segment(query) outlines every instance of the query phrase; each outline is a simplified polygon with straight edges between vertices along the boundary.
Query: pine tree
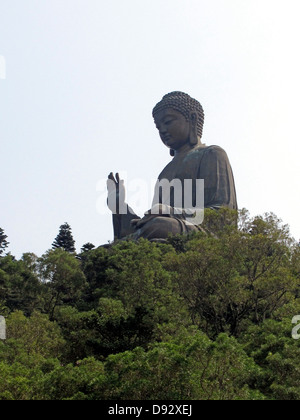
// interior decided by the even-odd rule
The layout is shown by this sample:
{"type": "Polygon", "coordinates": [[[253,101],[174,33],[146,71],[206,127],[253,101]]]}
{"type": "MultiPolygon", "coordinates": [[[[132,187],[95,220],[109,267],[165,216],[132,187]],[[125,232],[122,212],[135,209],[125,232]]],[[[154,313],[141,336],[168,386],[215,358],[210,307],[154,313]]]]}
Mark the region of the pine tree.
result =
{"type": "Polygon", "coordinates": [[[6,239],[7,239],[7,235],[5,235],[4,231],[1,227],[0,229],[0,255],[4,252],[7,247],[8,247],[9,243],[6,239]]]}
{"type": "Polygon", "coordinates": [[[81,249],[81,253],[87,252],[93,250],[95,247],[95,245],[89,242],[89,243],[84,244],[81,249]]]}
{"type": "Polygon", "coordinates": [[[52,245],[53,250],[54,249],[60,248],[70,253],[74,253],[76,252],[75,245],[75,241],[74,241],[70,225],[68,223],[64,223],[64,224],[60,226],[60,230],[58,235],[52,245]]]}

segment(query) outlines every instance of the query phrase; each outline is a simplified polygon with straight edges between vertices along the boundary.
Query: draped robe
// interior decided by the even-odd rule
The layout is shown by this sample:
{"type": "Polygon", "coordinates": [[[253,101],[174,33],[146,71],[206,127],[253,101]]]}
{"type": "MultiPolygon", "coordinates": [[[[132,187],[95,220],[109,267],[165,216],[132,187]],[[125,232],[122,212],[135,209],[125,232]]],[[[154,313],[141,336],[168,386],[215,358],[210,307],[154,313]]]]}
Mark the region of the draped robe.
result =
{"type": "MultiPolygon", "coordinates": [[[[181,153],[177,153],[171,162],[166,166],[158,177],[158,182],[164,179],[170,182],[175,179],[181,181],[183,188],[182,194],[184,195],[184,180],[189,180],[204,179],[204,208],[208,208],[216,210],[225,207],[234,210],[238,210],[235,185],[232,169],[226,152],[220,146],[207,146],[201,145],[194,148],[187,152],[181,153]]],[[[128,210],[127,214],[117,215],[113,215],[113,219],[115,238],[120,239],[126,238],[137,239],[141,237],[151,240],[163,240],[167,238],[169,234],[186,233],[190,231],[196,230],[200,227],[193,225],[182,215],[178,216],[175,214],[145,216],[141,221],[146,223],[140,223],[141,227],[137,228],[131,225],[132,219],[140,219],[128,205],[128,210]]],[[[163,204],[161,195],[156,194],[152,206],[152,207],[159,203],[163,204]]],[[[194,183],[192,197],[194,203],[195,201],[197,192],[194,183]]],[[[170,206],[174,208],[174,194],[170,194],[170,206]]]]}

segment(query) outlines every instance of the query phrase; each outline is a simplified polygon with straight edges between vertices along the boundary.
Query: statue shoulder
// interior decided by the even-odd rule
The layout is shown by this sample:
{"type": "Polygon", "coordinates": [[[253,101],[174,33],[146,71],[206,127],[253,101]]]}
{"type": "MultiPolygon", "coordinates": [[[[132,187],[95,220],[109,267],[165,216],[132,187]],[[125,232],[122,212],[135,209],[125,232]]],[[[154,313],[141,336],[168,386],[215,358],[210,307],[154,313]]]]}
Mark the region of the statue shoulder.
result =
{"type": "Polygon", "coordinates": [[[204,149],[204,153],[206,156],[207,157],[213,158],[215,159],[228,160],[228,156],[225,150],[219,146],[215,145],[210,145],[212,146],[206,146],[204,149]]]}
{"type": "Polygon", "coordinates": [[[226,153],[224,149],[217,145],[212,145],[210,146],[205,146],[205,148],[204,148],[207,153],[217,153],[215,154],[222,153],[220,154],[225,153],[226,153]]]}
{"type": "Polygon", "coordinates": [[[200,162],[207,161],[211,162],[216,161],[223,160],[221,161],[228,160],[228,159],[227,155],[224,149],[216,145],[206,146],[207,145],[202,145],[200,146],[195,148],[185,156],[185,161],[196,161],[200,162]]]}

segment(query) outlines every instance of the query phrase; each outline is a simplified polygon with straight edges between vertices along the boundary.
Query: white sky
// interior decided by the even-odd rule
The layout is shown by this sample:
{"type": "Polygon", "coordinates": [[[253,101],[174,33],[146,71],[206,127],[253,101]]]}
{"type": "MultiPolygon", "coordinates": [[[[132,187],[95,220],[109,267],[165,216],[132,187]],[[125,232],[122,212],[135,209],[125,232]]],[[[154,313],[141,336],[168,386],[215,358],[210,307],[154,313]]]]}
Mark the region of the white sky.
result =
{"type": "MultiPolygon", "coordinates": [[[[272,211],[289,224],[293,235],[300,239],[300,225],[298,220],[299,146],[300,70],[299,51],[300,29],[299,20],[300,0],[25,0],[0,0],[0,54],[6,61],[6,80],[0,80],[0,154],[1,158],[0,225],[9,237],[11,252],[19,258],[23,252],[34,252],[39,256],[50,248],[61,224],[67,222],[71,225],[78,252],[84,243],[91,242],[97,246],[113,239],[111,216],[98,213],[97,206],[103,197],[96,187],[112,171],[127,171],[128,180],[143,178],[150,185],[170,159],[168,150],[162,145],[152,120],[151,110],[164,94],[174,90],[187,92],[202,103],[206,116],[203,141],[208,145],[217,144],[227,151],[235,176],[239,207],[245,207],[254,215],[272,211]]],[[[142,198],[141,209],[148,210],[148,201],[142,198]]]]}

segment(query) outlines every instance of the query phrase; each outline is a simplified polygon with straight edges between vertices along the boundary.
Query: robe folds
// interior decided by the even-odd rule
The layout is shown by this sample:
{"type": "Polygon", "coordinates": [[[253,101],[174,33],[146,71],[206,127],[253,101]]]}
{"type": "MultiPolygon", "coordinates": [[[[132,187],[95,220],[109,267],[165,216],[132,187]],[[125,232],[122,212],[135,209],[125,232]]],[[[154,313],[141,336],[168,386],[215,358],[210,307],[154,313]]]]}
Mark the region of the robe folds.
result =
{"type": "MultiPolygon", "coordinates": [[[[232,169],[226,152],[220,146],[207,146],[202,145],[194,148],[187,152],[176,154],[172,161],[164,168],[158,178],[158,183],[164,180],[170,181],[177,180],[181,181],[182,187],[182,196],[184,196],[184,180],[190,180],[194,181],[198,179],[204,180],[204,208],[208,208],[217,210],[224,207],[234,210],[238,208],[237,204],[235,184],[232,169]]],[[[136,239],[143,237],[150,240],[165,239],[171,234],[185,233],[193,230],[197,230],[197,226],[192,225],[186,221],[182,214],[179,218],[176,214],[162,215],[146,215],[141,221],[138,228],[131,225],[132,219],[140,219],[134,213],[132,209],[128,207],[128,212],[124,215],[113,215],[113,220],[115,239],[136,239]]],[[[157,204],[164,204],[162,195],[156,191],[152,206],[153,207],[157,204]]],[[[192,197],[193,205],[195,205],[197,192],[197,184],[193,181],[192,197]]],[[[174,193],[171,191],[168,204],[172,207],[176,207],[174,200],[174,193]]]]}

